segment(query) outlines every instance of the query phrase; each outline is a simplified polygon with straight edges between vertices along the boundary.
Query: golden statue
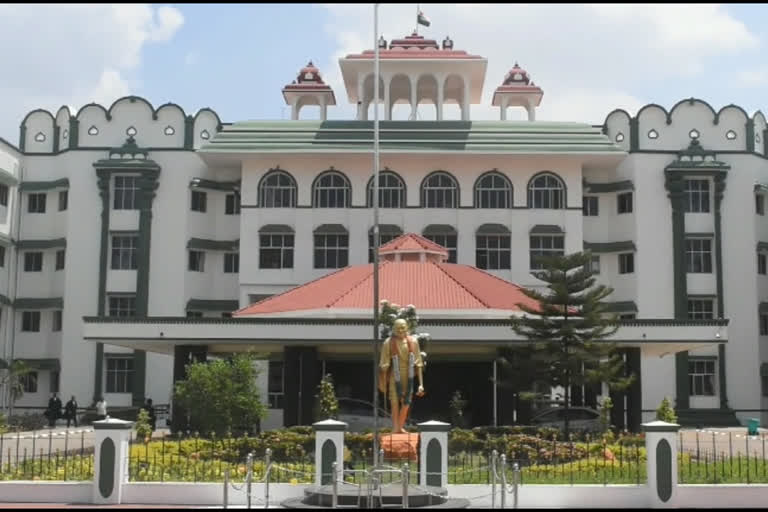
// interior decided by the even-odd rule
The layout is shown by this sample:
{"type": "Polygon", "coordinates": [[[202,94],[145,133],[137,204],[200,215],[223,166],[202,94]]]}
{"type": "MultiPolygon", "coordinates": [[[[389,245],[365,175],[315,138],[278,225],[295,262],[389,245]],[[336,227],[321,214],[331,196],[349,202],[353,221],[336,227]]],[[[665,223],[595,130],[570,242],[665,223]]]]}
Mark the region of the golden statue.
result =
{"type": "Polygon", "coordinates": [[[396,319],[393,325],[393,334],[383,342],[380,360],[378,385],[381,392],[389,396],[393,426],[392,433],[405,433],[404,427],[410,408],[413,393],[414,375],[418,377],[418,388],[415,394],[420,397],[424,395],[423,374],[423,362],[417,338],[409,335],[407,321],[403,319],[396,319]]]}

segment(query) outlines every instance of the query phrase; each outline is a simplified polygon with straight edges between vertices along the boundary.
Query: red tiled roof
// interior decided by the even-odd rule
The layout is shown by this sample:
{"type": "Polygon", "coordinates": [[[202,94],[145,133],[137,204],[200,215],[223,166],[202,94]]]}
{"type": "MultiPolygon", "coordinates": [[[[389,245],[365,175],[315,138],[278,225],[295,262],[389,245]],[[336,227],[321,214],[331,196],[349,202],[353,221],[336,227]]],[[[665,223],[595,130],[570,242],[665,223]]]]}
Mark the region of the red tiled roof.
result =
{"type": "MultiPolygon", "coordinates": [[[[456,264],[429,262],[399,262],[385,261],[379,266],[380,297],[401,305],[414,304],[419,310],[474,310],[497,309],[513,311],[520,311],[516,304],[523,303],[535,308],[537,303],[523,294],[520,287],[474,267],[456,264]]],[[[248,306],[234,313],[235,317],[332,308],[349,309],[370,309],[373,295],[373,264],[347,267],[318,279],[248,306]]]]}
{"type": "Polygon", "coordinates": [[[415,251],[422,250],[443,253],[447,256],[448,250],[444,247],[420,235],[412,233],[406,233],[379,247],[379,253],[384,253],[392,251],[415,251]]]}

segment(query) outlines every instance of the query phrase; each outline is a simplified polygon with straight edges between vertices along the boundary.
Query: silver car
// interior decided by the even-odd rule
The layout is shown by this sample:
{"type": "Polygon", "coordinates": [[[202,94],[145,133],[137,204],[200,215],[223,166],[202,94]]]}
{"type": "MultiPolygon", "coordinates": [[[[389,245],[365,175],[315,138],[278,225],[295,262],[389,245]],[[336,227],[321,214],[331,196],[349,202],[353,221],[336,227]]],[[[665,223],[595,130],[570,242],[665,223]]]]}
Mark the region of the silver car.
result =
{"type": "MultiPolygon", "coordinates": [[[[373,407],[372,403],[362,400],[350,398],[339,398],[338,420],[348,424],[348,431],[353,432],[363,432],[367,430],[373,431],[374,427],[373,407]]],[[[379,407],[378,420],[378,424],[379,428],[386,427],[391,427],[391,420],[388,412],[379,407]]]]}
{"type": "MultiPolygon", "coordinates": [[[[569,430],[574,431],[600,432],[603,428],[600,418],[600,413],[593,409],[585,407],[572,407],[568,409],[569,430]]],[[[536,415],[530,420],[532,425],[543,427],[554,427],[564,431],[566,412],[565,408],[559,407],[544,410],[536,415]]]]}

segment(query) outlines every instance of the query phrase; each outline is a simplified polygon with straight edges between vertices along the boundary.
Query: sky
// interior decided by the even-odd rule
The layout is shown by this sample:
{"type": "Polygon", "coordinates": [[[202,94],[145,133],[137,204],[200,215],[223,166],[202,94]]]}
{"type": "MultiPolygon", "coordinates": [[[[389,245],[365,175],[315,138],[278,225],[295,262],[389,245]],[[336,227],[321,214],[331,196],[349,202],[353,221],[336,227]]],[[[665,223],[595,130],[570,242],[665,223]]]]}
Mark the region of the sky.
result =
{"type": "MultiPolygon", "coordinates": [[[[334,89],[338,105],[328,109],[328,119],[353,119],[355,107],[348,103],[338,64],[339,57],[373,48],[373,4],[0,4],[0,117],[0,137],[18,146],[19,125],[28,111],[41,107],[54,113],[64,104],[74,111],[93,100],[108,107],[117,98],[130,94],[146,97],[154,106],[171,101],[193,114],[202,107],[213,108],[225,123],[251,119],[290,119],[281,91],[310,59],[318,66],[326,82],[334,89]]],[[[768,61],[763,57],[768,47],[768,6],[756,4],[596,4],[419,4],[432,26],[419,28],[420,33],[439,42],[448,34],[457,49],[489,59],[481,104],[471,106],[472,120],[498,119],[498,110],[490,105],[492,92],[517,61],[545,92],[536,119],[601,124],[608,112],[621,107],[633,114],[643,105],[656,102],[668,109],[681,99],[697,96],[717,109],[733,102],[751,113],[760,109],[768,113],[768,61]]],[[[410,34],[415,27],[417,4],[380,4],[379,31],[388,40],[410,34]]]]}

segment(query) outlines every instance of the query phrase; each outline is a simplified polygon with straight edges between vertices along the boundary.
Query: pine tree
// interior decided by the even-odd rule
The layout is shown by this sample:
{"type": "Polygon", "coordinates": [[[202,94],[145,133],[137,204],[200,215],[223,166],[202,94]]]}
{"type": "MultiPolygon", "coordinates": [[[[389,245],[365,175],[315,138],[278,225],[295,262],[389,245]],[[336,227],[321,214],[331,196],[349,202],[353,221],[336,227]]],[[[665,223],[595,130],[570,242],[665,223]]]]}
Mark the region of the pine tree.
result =
{"type": "Polygon", "coordinates": [[[523,303],[517,304],[525,315],[512,317],[512,330],[529,341],[531,363],[551,386],[562,386],[565,391],[565,436],[569,434],[570,387],[601,382],[606,382],[610,389],[623,390],[631,384],[633,376],[625,377],[623,361],[614,344],[604,340],[616,332],[617,328],[615,316],[608,314],[602,301],[612,293],[613,289],[604,285],[596,285],[590,269],[591,255],[588,251],[569,255],[538,258],[544,268],[531,274],[547,284],[548,293],[532,289],[521,289],[526,296],[538,302],[539,307],[531,307],[523,303]]]}
{"type": "Polygon", "coordinates": [[[335,391],[331,374],[325,374],[322,378],[318,387],[318,395],[316,396],[319,401],[319,411],[322,419],[336,419],[338,414],[339,406],[335,391]]]}

